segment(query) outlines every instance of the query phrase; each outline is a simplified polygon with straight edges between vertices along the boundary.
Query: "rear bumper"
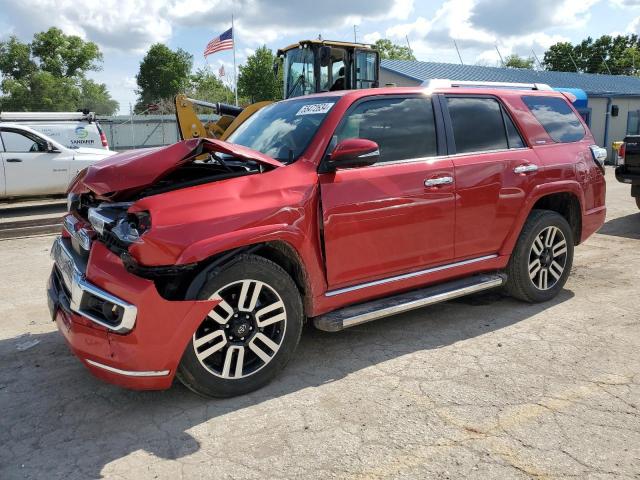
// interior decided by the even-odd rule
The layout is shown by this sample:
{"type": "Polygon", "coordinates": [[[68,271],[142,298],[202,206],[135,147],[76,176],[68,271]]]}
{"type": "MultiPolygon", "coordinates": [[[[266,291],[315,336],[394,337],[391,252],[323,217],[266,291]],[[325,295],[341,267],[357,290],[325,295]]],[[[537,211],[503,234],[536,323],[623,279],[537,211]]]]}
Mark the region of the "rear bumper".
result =
{"type": "Polygon", "coordinates": [[[633,173],[629,172],[625,165],[620,165],[615,170],[615,174],[616,178],[619,182],[631,185],[640,185],[640,173],[633,173]]]}
{"type": "Polygon", "coordinates": [[[140,278],[127,272],[117,256],[98,243],[94,243],[84,274],[80,268],[82,284],[94,290],[105,293],[136,309],[135,323],[129,332],[122,334],[99,323],[79,309],[70,308],[69,302],[64,301],[70,290],[61,278],[59,267],[55,264],[47,288],[52,316],[72,351],[95,376],[108,382],[132,389],[147,390],[156,390],[170,387],[183,352],[195,329],[217,302],[213,301],[170,301],[160,297],[152,281],[140,278]]]}
{"type": "Polygon", "coordinates": [[[598,231],[603,225],[605,221],[606,217],[606,207],[602,206],[588,211],[583,215],[582,220],[582,232],[581,236],[580,243],[582,243],[589,237],[594,233],[598,231]]]}

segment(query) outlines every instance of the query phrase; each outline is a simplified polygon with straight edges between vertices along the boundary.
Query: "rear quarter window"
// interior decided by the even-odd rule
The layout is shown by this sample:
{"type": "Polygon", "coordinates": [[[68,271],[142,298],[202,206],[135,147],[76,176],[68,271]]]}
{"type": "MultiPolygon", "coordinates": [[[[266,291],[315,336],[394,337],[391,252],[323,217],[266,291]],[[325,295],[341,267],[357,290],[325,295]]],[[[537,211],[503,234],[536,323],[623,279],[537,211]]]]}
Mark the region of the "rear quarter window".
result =
{"type": "Polygon", "coordinates": [[[582,124],[575,113],[564,99],[555,97],[531,96],[523,96],[523,101],[548,134],[555,142],[562,143],[566,143],[575,142],[583,139],[586,133],[582,124]]]}

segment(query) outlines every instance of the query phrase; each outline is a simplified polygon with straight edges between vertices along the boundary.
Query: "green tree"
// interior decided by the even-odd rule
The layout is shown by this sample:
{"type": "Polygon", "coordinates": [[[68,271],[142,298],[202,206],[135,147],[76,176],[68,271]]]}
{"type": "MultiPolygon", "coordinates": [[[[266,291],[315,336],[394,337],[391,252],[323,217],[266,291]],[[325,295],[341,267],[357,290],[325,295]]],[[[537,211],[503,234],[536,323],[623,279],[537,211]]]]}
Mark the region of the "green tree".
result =
{"type": "Polygon", "coordinates": [[[534,59],[530,57],[528,58],[521,57],[517,54],[513,54],[506,57],[504,64],[505,67],[512,68],[529,69],[533,69],[534,65],[534,59]]]}
{"type": "Polygon", "coordinates": [[[95,82],[89,79],[83,79],[81,83],[81,95],[78,104],[78,109],[87,109],[101,115],[112,115],[116,113],[119,107],[119,103],[111,98],[109,93],[105,84],[95,82]]]}
{"type": "Polygon", "coordinates": [[[47,31],[35,34],[32,44],[20,42],[14,35],[0,44],[0,74],[2,75],[0,105],[3,110],[32,111],[73,111],[93,104],[99,113],[114,113],[119,105],[110,96],[105,86],[86,79],[85,75],[87,71],[100,69],[102,55],[95,43],[83,41],[80,37],[66,35],[58,28],[51,28],[47,31]]]}
{"type": "Polygon", "coordinates": [[[570,71],[576,72],[577,66],[573,64],[575,60],[573,57],[574,53],[574,49],[572,44],[568,42],[560,42],[551,46],[544,54],[544,65],[546,70],[572,72],[570,71]]]}
{"type": "Polygon", "coordinates": [[[200,100],[204,100],[213,103],[218,102],[229,103],[233,103],[234,99],[234,92],[211,72],[207,69],[199,69],[190,77],[190,82],[189,95],[200,100]]]}
{"type": "Polygon", "coordinates": [[[11,36],[8,41],[0,42],[0,72],[4,78],[20,80],[35,72],[38,68],[31,56],[31,45],[20,42],[15,36],[11,36]]]}
{"type": "Polygon", "coordinates": [[[182,49],[172,50],[162,43],[156,43],[150,47],[140,64],[139,72],[136,77],[138,88],[137,92],[139,96],[138,103],[136,107],[138,111],[145,109],[147,104],[154,103],[171,98],[177,94],[188,89],[193,59],[192,55],[182,49]]]}
{"type": "Polygon", "coordinates": [[[40,67],[43,71],[47,71],[57,77],[63,77],[72,78],[79,75],[83,75],[86,71],[101,69],[102,54],[95,43],[84,41],[79,36],[66,35],[58,28],[53,27],[45,32],[35,33],[31,48],[33,55],[38,58],[40,67]]]}
{"type": "Polygon", "coordinates": [[[639,75],[640,56],[636,55],[640,52],[640,43],[637,35],[632,34],[624,36],[620,35],[613,37],[609,35],[604,35],[596,39],[589,37],[574,45],[567,42],[561,42],[553,45],[545,52],[544,63],[547,70],[624,75],[639,75]]]}
{"type": "Polygon", "coordinates": [[[374,48],[380,52],[380,58],[384,59],[399,60],[410,60],[415,61],[416,59],[411,50],[408,46],[404,46],[392,43],[389,39],[379,39],[374,43],[374,48]]]}
{"type": "Polygon", "coordinates": [[[275,57],[271,50],[264,46],[257,49],[255,53],[247,58],[246,64],[239,67],[238,88],[239,95],[248,99],[253,103],[265,100],[277,100],[282,98],[282,86],[281,77],[274,75],[273,68],[275,57]]]}
{"type": "Polygon", "coordinates": [[[7,79],[2,82],[2,89],[6,95],[1,98],[0,103],[1,110],[16,111],[76,111],[79,107],[81,93],[73,79],[56,77],[49,72],[43,71],[37,71],[32,74],[19,80],[13,79],[7,79]]]}

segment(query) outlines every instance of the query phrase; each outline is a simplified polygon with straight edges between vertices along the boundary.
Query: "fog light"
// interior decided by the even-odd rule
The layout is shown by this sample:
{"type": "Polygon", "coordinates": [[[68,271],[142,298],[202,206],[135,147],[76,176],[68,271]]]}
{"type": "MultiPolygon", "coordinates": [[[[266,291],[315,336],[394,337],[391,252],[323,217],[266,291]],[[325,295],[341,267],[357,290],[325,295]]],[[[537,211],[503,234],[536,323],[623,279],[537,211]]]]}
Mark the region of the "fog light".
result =
{"type": "Polygon", "coordinates": [[[112,303],[105,301],[102,305],[101,310],[104,318],[107,322],[115,324],[119,323],[122,319],[125,310],[121,307],[112,303]]]}

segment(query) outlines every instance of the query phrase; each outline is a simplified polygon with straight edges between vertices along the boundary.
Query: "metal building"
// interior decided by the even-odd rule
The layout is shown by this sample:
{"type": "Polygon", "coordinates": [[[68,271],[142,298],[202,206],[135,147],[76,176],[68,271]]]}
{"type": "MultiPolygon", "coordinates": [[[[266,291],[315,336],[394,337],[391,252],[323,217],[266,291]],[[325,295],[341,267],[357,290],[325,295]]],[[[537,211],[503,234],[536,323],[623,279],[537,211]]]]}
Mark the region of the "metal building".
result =
{"type": "Polygon", "coordinates": [[[443,79],[480,81],[531,83],[544,83],[560,90],[569,90],[577,96],[576,107],[585,119],[599,145],[607,147],[610,153],[612,142],[622,140],[626,134],[640,134],[640,78],[627,76],[563,72],[453,64],[429,62],[394,60],[381,60],[380,85],[393,84],[400,86],[416,86],[429,79],[443,79]]]}

